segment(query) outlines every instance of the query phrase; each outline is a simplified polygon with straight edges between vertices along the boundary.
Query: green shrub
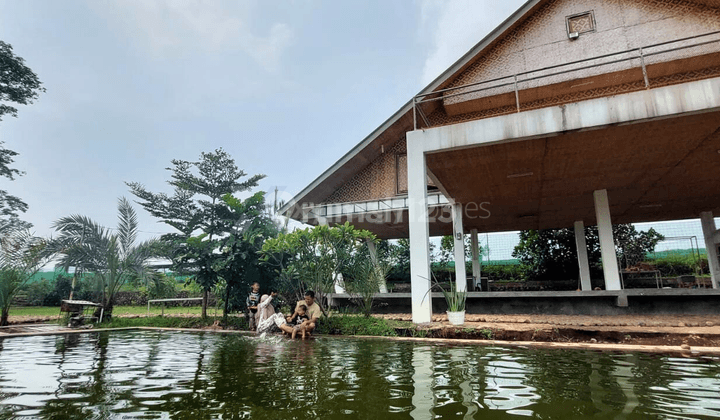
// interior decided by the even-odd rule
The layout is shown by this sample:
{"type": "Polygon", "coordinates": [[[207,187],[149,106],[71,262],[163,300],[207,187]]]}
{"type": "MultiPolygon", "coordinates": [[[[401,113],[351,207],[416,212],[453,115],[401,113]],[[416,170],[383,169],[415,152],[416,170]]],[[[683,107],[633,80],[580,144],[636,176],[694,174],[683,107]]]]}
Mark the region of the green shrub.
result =
{"type": "Polygon", "coordinates": [[[150,299],[158,299],[173,298],[177,293],[177,281],[172,277],[159,273],[158,275],[152,276],[148,282],[147,289],[147,294],[150,299]]]}
{"type": "Polygon", "coordinates": [[[43,306],[45,300],[48,295],[52,292],[54,288],[50,281],[43,277],[41,280],[30,283],[25,286],[23,290],[26,296],[26,304],[29,306],[43,306]]]}
{"type": "Polygon", "coordinates": [[[387,320],[377,318],[354,315],[334,315],[320,320],[316,331],[321,334],[342,335],[358,335],[381,336],[398,336],[395,328],[390,325],[387,320]]]}
{"type": "Polygon", "coordinates": [[[53,287],[51,291],[45,296],[43,301],[42,306],[52,306],[59,307],[62,299],[68,299],[72,286],[72,276],[59,273],[51,283],[53,287]]]}
{"type": "Polygon", "coordinates": [[[412,331],[412,335],[410,336],[417,338],[425,338],[429,335],[429,331],[426,329],[415,328],[410,331],[412,331]]]}
{"type": "Polygon", "coordinates": [[[179,294],[184,294],[185,297],[202,297],[203,293],[203,289],[192,277],[188,277],[183,284],[182,282],[179,294]]]}
{"type": "Polygon", "coordinates": [[[527,268],[519,264],[512,264],[510,265],[482,265],[482,276],[495,280],[518,281],[524,281],[527,277],[527,268]]]}
{"type": "Polygon", "coordinates": [[[707,257],[701,256],[700,262],[703,264],[698,264],[698,258],[696,254],[694,255],[689,253],[687,254],[669,254],[663,255],[657,258],[651,258],[648,262],[656,267],[656,269],[660,271],[662,276],[669,277],[683,275],[689,275],[700,274],[695,272],[702,267],[707,265],[706,258],[707,257]]]}
{"type": "Polygon", "coordinates": [[[485,328],[487,329],[484,329],[480,330],[480,333],[484,338],[488,340],[492,340],[494,336],[494,334],[492,330],[485,328]]]}

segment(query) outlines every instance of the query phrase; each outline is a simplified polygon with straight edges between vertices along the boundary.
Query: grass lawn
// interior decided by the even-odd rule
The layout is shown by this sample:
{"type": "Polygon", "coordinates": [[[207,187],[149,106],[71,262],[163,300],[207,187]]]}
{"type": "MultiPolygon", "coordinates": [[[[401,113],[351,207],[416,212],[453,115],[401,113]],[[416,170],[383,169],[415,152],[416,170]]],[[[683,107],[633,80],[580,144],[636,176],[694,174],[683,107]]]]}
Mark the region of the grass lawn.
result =
{"type": "MultiPolygon", "coordinates": [[[[147,313],[147,306],[119,306],[114,308],[112,321],[95,325],[96,328],[139,327],[145,326],[158,327],[189,328],[200,328],[213,325],[217,320],[222,328],[237,330],[247,330],[247,324],[244,318],[240,317],[236,314],[232,314],[227,320],[222,320],[222,309],[208,308],[208,318],[204,320],[200,318],[201,306],[165,308],[163,317],[159,316],[162,310],[160,306],[151,306],[150,317],[144,317],[147,313]],[[141,317],[121,317],[124,315],[138,315],[141,317]]],[[[404,335],[408,333],[413,336],[423,336],[427,333],[419,330],[412,322],[382,319],[373,317],[367,318],[358,314],[334,314],[324,319],[318,326],[317,333],[324,334],[387,336],[397,336],[399,332],[404,335]]],[[[11,307],[10,316],[23,316],[46,317],[59,315],[59,307],[11,307]]]]}
{"type": "MultiPolygon", "coordinates": [[[[9,312],[10,316],[35,316],[39,317],[56,316],[60,314],[60,307],[45,307],[35,306],[33,307],[11,307],[9,312]]],[[[113,310],[113,315],[117,316],[126,315],[145,315],[148,313],[147,306],[116,306],[113,310]]],[[[201,311],[201,306],[192,306],[190,307],[169,307],[164,309],[165,315],[176,315],[185,314],[200,315],[201,311]]],[[[150,315],[160,315],[163,310],[160,305],[154,304],[150,306],[150,315]]],[[[222,309],[217,309],[213,307],[208,309],[208,315],[222,315],[222,309]]]]}

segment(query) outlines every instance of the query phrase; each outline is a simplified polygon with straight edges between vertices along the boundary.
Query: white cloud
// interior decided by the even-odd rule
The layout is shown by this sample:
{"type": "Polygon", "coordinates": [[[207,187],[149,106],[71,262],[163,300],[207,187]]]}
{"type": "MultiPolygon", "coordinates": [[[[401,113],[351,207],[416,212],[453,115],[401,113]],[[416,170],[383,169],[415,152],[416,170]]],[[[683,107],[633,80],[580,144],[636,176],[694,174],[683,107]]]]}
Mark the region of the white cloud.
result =
{"type": "Polygon", "coordinates": [[[282,52],[291,45],[294,33],[291,28],[285,24],[277,23],[273,25],[267,38],[257,37],[250,35],[251,40],[247,43],[254,46],[246,51],[259,63],[268,69],[276,70],[279,63],[282,52]]]}
{"type": "Polygon", "coordinates": [[[120,24],[134,33],[134,37],[155,55],[184,54],[195,49],[199,49],[215,53],[241,51],[247,54],[258,64],[268,71],[277,71],[283,52],[291,45],[294,30],[284,23],[273,23],[266,34],[255,34],[249,24],[254,17],[254,3],[249,1],[227,3],[215,1],[187,0],[124,0],[105,4],[97,9],[120,19],[120,24]]]}
{"type": "Polygon", "coordinates": [[[424,66],[422,77],[422,84],[428,84],[460,58],[521,6],[524,0],[509,0],[501,2],[484,0],[422,0],[421,5],[421,31],[429,34],[431,45],[424,66]]]}

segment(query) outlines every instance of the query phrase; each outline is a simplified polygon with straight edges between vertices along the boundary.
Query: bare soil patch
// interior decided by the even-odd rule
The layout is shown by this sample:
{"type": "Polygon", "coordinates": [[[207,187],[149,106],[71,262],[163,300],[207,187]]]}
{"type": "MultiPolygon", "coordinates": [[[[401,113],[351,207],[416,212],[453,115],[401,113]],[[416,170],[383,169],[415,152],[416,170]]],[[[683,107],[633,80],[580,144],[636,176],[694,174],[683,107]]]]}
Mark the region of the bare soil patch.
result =
{"type": "MultiPolygon", "coordinates": [[[[579,343],[600,343],[669,346],[687,345],[691,346],[720,347],[720,316],[657,315],[597,316],[553,315],[496,315],[467,315],[465,324],[459,326],[449,325],[446,315],[434,315],[432,323],[423,326],[427,333],[427,337],[481,340],[525,341],[579,343]]],[[[376,315],[388,319],[411,321],[411,314],[376,315]]]]}

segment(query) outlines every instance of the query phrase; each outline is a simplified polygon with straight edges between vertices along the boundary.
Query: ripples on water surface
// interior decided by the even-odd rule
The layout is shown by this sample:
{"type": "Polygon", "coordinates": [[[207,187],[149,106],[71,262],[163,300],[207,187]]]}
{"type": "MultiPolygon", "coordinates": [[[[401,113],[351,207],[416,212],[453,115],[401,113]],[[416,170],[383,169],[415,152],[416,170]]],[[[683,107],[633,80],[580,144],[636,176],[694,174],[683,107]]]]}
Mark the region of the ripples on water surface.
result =
{"type": "Polygon", "coordinates": [[[419,343],[323,338],[307,342],[282,340],[277,337],[262,340],[232,335],[129,331],[0,339],[0,418],[243,418],[264,419],[405,418],[410,419],[455,418],[487,419],[521,417],[550,418],[720,418],[720,361],[716,358],[678,358],[663,356],[469,346],[442,346],[419,343]]]}

